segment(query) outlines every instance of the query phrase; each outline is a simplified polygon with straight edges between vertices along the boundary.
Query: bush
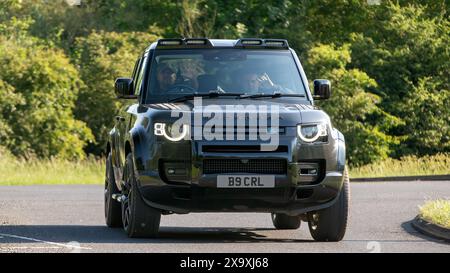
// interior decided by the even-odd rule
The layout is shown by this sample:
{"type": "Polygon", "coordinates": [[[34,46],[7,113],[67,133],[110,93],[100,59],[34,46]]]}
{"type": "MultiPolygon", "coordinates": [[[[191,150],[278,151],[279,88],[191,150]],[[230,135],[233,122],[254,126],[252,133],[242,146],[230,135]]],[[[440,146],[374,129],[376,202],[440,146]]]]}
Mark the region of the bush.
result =
{"type": "Polygon", "coordinates": [[[240,0],[236,1],[216,0],[175,1],[147,0],[138,1],[124,0],[103,1],[83,0],[81,6],[68,6],[65,1],[1,0],[0,8],[0,142],[18,155],[33,153],[43,156],[83,157],[83,151],[99,155],[102,151],[115,113],[122,105],[114,99],[113,82],[116,77],[130,75],[134,60],[141,51],[158,37],[203,36],[214,38],[258,37],[267,38],[286,38],[302,59],[309,78],[328,78],[332,80],[333,94],[331,101],[318,102],[331,116],[335,125],[344,132],[349,145],[348,152],[350,163],[358,165],[376,161],[391,155],[396,158],[411,154],[422,155],[450,151],[449,136],[449,91],[450,65],[449,58],[450,30],[448,0],[415,0],[381,1],[379,5],[371,5],[366,1],[336,1],[240,0]],[[70,57],[71,63],[61,50],[70,57]]]}
{"type": "Polygon", "coordinates": [[[379,105],[384,111],[403,120],[403,123],[393,127],[389,133],[403,138],[402,144],[394,147],[395,157],[410,154],[433,154],[439,152],[449,151],[449,99],[450,57],[448,47],[450,40],[450,30],[448,18],[445,10],[439,12],[439,4],[435,3],[428,5],[411,4],[400,6],[399,4],[391,3],[381,5],[377,19],[365,34],[353,34],[351,43],[352,57],[354,66],[365,71],[371,77],[377,80],[378,86],[374,91],[383,98],[383,103],[379,105]]]}
{"type": "Polygon", "coordinates": [[[351,62],[349,46],[336,47],[333,45],[327,45],[319,44],[309,50],[306,59],[305,68],[308,72],[310,79],[315,78],[325,78],[330,80],[332,84],[332,95],[331,99],[319,104],[330,116],[333,123],[345,136],[348,147],[347,157],[351,165],[359,165],[368,163],[386,158],[389,154],[391,144],[395,143],[395,139],[385,133],[387,124],[398,122],[395,118],[383,112],[379,107],[381,100],[378,96],[368,91],[377,86],[377,83],[365,73],[357,69],[347,69],[351,62]]]}
{"type": "Polygon", "coordinates": [[[80,76],[85,85],[81,87],[76,106],[75,113],[77,118],[87,123],[95,137],[95,143],[90,144],[87,151],[91,153],[100,154],[106,146],[107,139],[109,130],[111,130],[113,123],[113,119],[119,109],[123,106],[119,100],[115,99],[114,88],[114,80],[118,77],[127,77],[131,76],[134,63],[138,57],[150,43],[158,38],[154,35],[136,32],[128,33],[102,32],[93,32],[89,36],[78,38],[76,42],[73,57],[80,71],[80,76]]]}
{"type": "Polygon", "coordinates": [[[439,89],[439,84],[435,83],[433,78],[422,78],[419,82],[405,98],[404,104],[402,104],[401,109],[404,114],[405,125],[403,129],[403,133],[408,136],[402,146],[404,153],[422,155],[450,151],[450,90],[443,89],[439,89]]]}
{"type": "MultiPolygon", "coordinates": [[[[34,154],[40,157],[58,156],[64,158],[83,158],[85,154],[83,148],[87,142],[93,139],[90,131],[84,123],[74,118],[73,113],[78,90],[83,85],[79,79],[78,72],[61,50],[41,45],[37,39],[25,35],[23,31],[13,33],[7,32],[8,26],[4,24],[0,26],[4,30],[0,34],[0,125],[4,130],[0,135],[2,144],[16,155],[25,155],[34,154]]],[[[26,22],[22,25],[26,27],[26,22]]]]}

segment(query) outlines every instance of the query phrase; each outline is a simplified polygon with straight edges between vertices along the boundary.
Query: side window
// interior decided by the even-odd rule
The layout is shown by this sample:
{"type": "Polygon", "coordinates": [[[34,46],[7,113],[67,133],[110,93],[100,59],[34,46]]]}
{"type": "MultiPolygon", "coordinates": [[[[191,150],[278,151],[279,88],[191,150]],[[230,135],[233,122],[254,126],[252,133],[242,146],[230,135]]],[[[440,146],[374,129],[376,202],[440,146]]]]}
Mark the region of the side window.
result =
{"type": "Polygon", "coordinates": [[[147,58],[148,54],[141,59],[136,77],[134,80],[135,84],[135,93],[136,95],[140,95],[141,91],[141,87],[144,76],[144,72],[146,69],[147,62],[147,58]]]}
{"type": "Polygon", "coordinates": [[[131,77],[133,80],[134,81],[136,80],[137,76],[137,72],[138,70],[142,59],[140,58],[136,61],[131,77]]]}

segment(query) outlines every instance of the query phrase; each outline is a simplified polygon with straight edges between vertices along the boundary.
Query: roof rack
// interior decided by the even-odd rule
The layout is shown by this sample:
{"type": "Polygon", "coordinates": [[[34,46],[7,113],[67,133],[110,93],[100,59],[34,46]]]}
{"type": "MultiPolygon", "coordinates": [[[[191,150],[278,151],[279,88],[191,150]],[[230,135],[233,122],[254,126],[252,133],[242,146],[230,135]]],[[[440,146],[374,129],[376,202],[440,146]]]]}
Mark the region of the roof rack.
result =
{"type": "Polygon", "coordinates": [[[170,48],[209,48],[213,47],[209,39],[205,38],[182,38],[184,39],[178,38],[179,39],[175,38],[176,39],[159,39],[156,46],[158,49],[161,48],[169,49],[170,48]]]}
{"type": "MultiPolygon", "coordinates": [[[[246,48],[251,49],[290,49],[287,40],[283,39],[271,39],[249,38],[243,38],[234,41],[232,40],[224,40],[230,43],[224,47],[246,48]]],[[[207,38],[170,38],[168,39],[159,39],[156,44],[156,49],[175,49],[198,48],[215,48],[211,41],[207,38]]],[[[223,45],[218,45],[218,47],[223,47],[223,45]]],[[[215,41],[221,41],[219,40],[212,40],[215,41]]]]}
{"type": "Polygon", "coordinates": [[[250,48],[275,48],[277,49],[281,48],[288,49],[289,47],[287,40],[283,39],[268,39],[248,38],[244,38],[240,39],[236,42],[235,47],[250,48]]]}

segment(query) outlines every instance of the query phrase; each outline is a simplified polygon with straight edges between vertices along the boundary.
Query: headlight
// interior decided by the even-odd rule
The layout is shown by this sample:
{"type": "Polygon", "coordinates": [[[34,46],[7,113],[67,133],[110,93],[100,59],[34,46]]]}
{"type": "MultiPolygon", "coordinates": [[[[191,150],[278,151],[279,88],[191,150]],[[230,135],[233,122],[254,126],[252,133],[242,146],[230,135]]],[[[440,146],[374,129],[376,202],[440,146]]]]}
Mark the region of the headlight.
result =
{"type": "Polygon", "coordinates": [[[299,137],[302,141],[310,143],[315,141],[319,139],[321,137],[327,136],[327,127],[325,123],[319,123],[315,124],[306,124],[298,125],[297,128],[297,133],[299,137]]]}
{"type": "Polygon", "coordinates": [[[154,126],[154,134],[159,136],[163,136],[168,140],[176,142],[181,140],[188,136],[189,132],[189,126],[185,124],[180,126],[175,124],[155,123],[154,126]]]}

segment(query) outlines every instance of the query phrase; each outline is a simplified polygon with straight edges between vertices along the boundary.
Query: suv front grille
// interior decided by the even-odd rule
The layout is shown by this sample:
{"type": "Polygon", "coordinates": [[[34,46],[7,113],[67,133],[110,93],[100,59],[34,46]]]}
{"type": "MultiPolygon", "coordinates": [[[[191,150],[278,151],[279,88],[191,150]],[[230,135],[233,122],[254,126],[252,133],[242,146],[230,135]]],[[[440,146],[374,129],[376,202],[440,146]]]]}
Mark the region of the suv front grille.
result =
{"type": "Polygon", "coordinates": [[[203,145],[202,148],[202,152],[207,152],[228,153],[257,153],[261,152],[268,153],[277,153],[284,152],[284,153],[288,152],[288,146],[284,145],[278,145],[276,149],[272,151],[263,151],[260,145],[203,145]]]}
{"type": "Polygon", "coordinates": [[[282,159],[205,159],[203,162],[203,173],[206,174],[238,173],[244,173],[267,174],[286,174],[287,170],[287,165],[286,160],[282,159]]]}

